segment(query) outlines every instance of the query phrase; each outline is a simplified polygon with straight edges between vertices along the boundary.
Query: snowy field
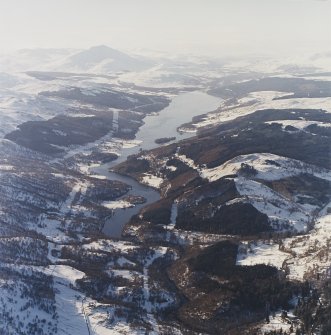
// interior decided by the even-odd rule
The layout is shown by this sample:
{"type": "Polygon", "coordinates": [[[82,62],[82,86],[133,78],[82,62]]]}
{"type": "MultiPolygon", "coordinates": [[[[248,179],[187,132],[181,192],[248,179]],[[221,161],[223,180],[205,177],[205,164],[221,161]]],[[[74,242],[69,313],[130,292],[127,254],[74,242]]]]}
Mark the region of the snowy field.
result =
{"type": "Polygon", "coordinates": [[[192,124],[193,128],[190,130],[196,130],[203,127],[212,126],[228,121],[233,120],[238,117],[250,114],[258,110],[269,109],[322,109],[331,113],[331,98],[301,98],[291,99],[273,100],[287,94],[283,92],[263,91],[261,92],[254,92],[249,94],[244,98],[238,100],[238,104],[233,106],[227,106],[225,102],[220,106],[218,110],[207,114],[203,120],[192,124]]]}

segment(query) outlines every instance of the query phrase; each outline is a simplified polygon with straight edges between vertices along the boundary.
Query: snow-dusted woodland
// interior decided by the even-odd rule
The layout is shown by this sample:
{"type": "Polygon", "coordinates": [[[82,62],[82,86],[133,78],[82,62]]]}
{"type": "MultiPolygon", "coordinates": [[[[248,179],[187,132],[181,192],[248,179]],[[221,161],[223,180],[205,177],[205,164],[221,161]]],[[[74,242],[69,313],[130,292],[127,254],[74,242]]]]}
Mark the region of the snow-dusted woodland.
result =
{"type": "Polygon", "coordinates": [[[179,59],[168,60],[129,55],[102,46],[84,50],[25,50],[0,58],[4,71],[0,75],[0,261],[0,334],[35,334],[216,334],[234,327],[232,308],[239,311],[235,321],[241,326],[236,334],[242,334],[244,324],[262,334],[282,329],[291,335],[305,323],[297,307],[312,297],[305,290],[305,281],[319,285],[330,277],[329,249],[330,245],[331,169],[328,151],[331,127],[331,97],[328,77],[321,74],[328,66],[307,77],[282,70],[277,63],[259,62],[249,64],[256,72],[243,71],[247,65],[230,62],[221,66],[214,60],[188,59],[185,67],[179,59]],[[236,289],[238,275],[245,283],[247,272],[262,264],[268,266],[266,272],[278,273],[269,280],[281,291],[280,296],[274,297],[275,305],[269,323],[265,323],[261,306],[240,305],[229,292],[221,291],[230,282],[236,289]],[[188,114],[188,122],[182,125],[173,120],[174,129],[146,133],[146,139],[137,135],[145,123],[161,128],[157,119],[172,108],[178,108],[175,113],[192,109],[196,114],[188,114]],[[162,145],[155,143],[156,139],[172,136],[178,126],[177,140],[162,145]],[[191,91],[204,92],[206,106],[191,106],[200,96],[191,91]],[[124,228],[122,236],[108,236],[119,221],[124,228]],[[273,78],[268,89],[256,89],[257,84],[269,77],[273,78]],[[230,259],[233,276],[228,278],[221,270],[230,259]],[[286,318],[281,312],[284,301],[289,304],[286,318]],[[218,97],[208,99],[206,92],[218,97]],[[303,85],[301,80],[308,80],[310,85],[303,85]],[[319,81],[316,92],[313,80],[319,81]],[[108,173],[110,166],[116,173],[108,173]]]}

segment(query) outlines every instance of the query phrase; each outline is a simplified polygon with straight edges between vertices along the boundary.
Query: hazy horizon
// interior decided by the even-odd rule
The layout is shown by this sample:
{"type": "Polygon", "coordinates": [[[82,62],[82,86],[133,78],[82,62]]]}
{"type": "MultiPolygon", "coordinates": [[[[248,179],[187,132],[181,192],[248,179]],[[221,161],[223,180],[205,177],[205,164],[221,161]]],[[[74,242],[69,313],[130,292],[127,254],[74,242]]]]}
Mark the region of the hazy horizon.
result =
{"type": "Polygon", "coordinates": [[[197,0],[166,1],[156,0],[142,0],[138,1],[128,0],[117,1],[113,0],[99,0],[95,1],[83,0],[58,1],[30,0],[3,0],[0,4],[0,43],[2,52],[18,49],[33,48],[86,48],[96,45],[107,45],[114,48],[124,50],[146,49],[180,53],[185,52],[215,56],[223,55],[270,54],[286,54],[295,55],[304,52],[320,52],[329,50],[330,39],[329,34],[331,26],[329,19],[331,8],[331,2],[327,0],[280,0],[276,1],[260,0],[211,0],[207,1],[197,0]]]}

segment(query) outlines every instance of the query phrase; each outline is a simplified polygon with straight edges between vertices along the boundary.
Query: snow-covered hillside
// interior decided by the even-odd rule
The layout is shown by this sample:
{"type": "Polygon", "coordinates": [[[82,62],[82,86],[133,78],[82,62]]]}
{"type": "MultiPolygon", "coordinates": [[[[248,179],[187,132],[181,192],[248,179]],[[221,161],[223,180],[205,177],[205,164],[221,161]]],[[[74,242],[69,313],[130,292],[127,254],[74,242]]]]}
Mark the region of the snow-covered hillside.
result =
{"type": "Polygon", "coordinates": [[[104,46],[83,50],[22,50],[11,58],[2,56],[0,60],[3,70],[0,74],[0,301],[0,334],[89,334],[97,335],[120,334],[214,334],[248,324],[264,332],[277,329],[277,322],[289,331],[280,308],[298,305],[299,297],[306,301],[313,298],[304,281],[321,284],[329,275],[331,173],[327,151],[331,135],[331,103],[326,76],[316,75],[324,91],[316,91],[311,75],[276,65],[269,74],[244,70],[236,62],[193,58],[150,58],[130,55],[104,46]],[[148,115],[158,115],[176,94],[197,89],[221,94],[221,106],[178,128],[192,133],[184,141],[159,144],[152,151],[142,150],[144,142],[134,138],[148,115]],[[121,238],[109,238],[102,229],[111,222],[127,223],[121,238]],[[266,303],[274,303],[275,315],[268,325],[261,323],[266,303]],[[284,85],[284,89],[260,90],[260,83],[284,85]],[[152,187],[158,196],[148,199],[145,186],[152,187]],[[113,162],[122,154],[129,159],[116,166],[113,162]],[[140,188],[128,177],[146,185],[140,188]],[[110,165],[115,172],[108,173],[110,165]]]}

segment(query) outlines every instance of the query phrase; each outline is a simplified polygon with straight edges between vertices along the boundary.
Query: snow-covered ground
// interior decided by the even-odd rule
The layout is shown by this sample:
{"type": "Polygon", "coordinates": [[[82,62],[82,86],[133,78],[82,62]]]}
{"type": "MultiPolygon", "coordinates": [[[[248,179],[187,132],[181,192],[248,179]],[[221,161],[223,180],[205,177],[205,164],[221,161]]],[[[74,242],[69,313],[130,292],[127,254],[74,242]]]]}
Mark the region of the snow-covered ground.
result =
{"type": "Polygon", "coordinates": [[[208,126],[213,126],[220,123],[232,120],[238,117],[250,114],[258,110],[269,109],[322,109],[331,113],[331,98],[304,98],[288,99],[274,100],[274,99],[282,96],[288,94],[288,93],[273,91],[263,91],[259,92],[254,92],[249,94],[244,98],[238,100],[238,104],[233,106],[227,106],[225,101],[216,112],[212,112],[207,114],[204,119],[198,122],[194,123],[192,129],[196,129],[208,126]]]}
{"type": "Polygon", "coordinates": [[[61,204],[58,209],[59,217],[54,218],[53,215],[49,215],[46,213],[41,214],[38,219],[38,226],[34,223],[30,223],[30,226],[37,231],[41,233],[49,239],[55,242],[63,242],[71,240],[63,230],[66,226],[70,224],[71,220],[64,221],[63,218],[68,214],[77,210],[76,204],[74,204],[75,199],[77,195],[84,195],[89,185],[88,181],[77,180],[75,184],[74,184],[70,193],[66,200],[61,204]]]}
{"type": "Polygon", "coordinates": [[[259,211],[267,215],[271,224],[276,230],[289,229],[293,229],[298,232],[306,231],[308,225],[311,221],[311,214],[317,208],[309,205],[301,205],[289,200],[261,183],[244,178],[236,178],[235,181],[237,189],[240,195],[244,197],[245,201],[250,203],[259,211]]]}
{"type": "Polygon", "coordinates": [[[239,175],[235,180],[237,190],[245,201],[250,203],[257,209],[268,216],[271,223],[276,229],[293,229],[299,232],[306,231],[308,224],[312,222],[313,214],[318,207],[307,204],[298,204],[295,200],[291,201],[263,184],[259,180],[271,181],[304,174],[308,174],[327,181],[331,181],[331,171],[296,160],[268,153],[257,153],[255,154],[243,155],[236,157],[221,165],[210,169],[203,167],[197,166],[192,159],[188,158],[184,155],[177,155],[175,156],[188,166],[196,170],[202,178],[206,178],[210,181],[215,181],[221,178],[238,174],[243,164],[246,164],[254,168],[256,173],[251,178],[255,180],[239,175]]]}
{"type": "Polygon", "coordinates": [[[244,265],[267,264],[272,265],[278,268],[282,268],[288,272],[288,278],[295,280],[316,279],[324,277],[330,277],[331,273],[331,261],[329,253],[329,247],[331,243],[331,214],[329,213],[331,206],[330,202],[317,216],[314,228],[309,234],[288,238],[283,241],[281,245],[272,242],[264,243],[262,241],[251,243],[244,243],[239,250],[237,261],[237,265],[244,265]]]}
{"type": "Polygon", "coordinates": [[[319,214],[316,220],[314,229],[307,235],[300,237],[288,239],[285,241],[284,246],[292,251],[293,255],[287,263],[289,271],[289,277],[293,279],[303,280],[308,278],[317,279],[323,277],[329,278],[331,275],[331,261],[329,253],[331,238],[331,214],[329,213],[331,206],[330,202],[319,214]]]}
{"type": "Polygon", "coordinates": [[[84,314],[82,308],[82,299],[85,297],[74,288],[76,279],[81,279],[85,274],[69,266],[59,265],[53,265],[46,269],[46,273],[51,275],[54,279],[54,287],[56,291],[55,302],[56,300],[56,310],[58,314],[58,333],[60,334],[67,335],[77,333],[87,335],[89,334],[84,314]]]}
{"type": "Polygon", "coordinates": [[[165,181],[160,177],[158,177],[151,174],[146,174],[146,172],[141,181],[141,182],[149,186],[156,188],[160,188],[161,184],[165,181]]]}
{"type": "Polygon", "coordinates": [[[282,313],[283,312],[279,311],[273,315],[270,316],[270,322],[261,324],[259,331],[259,334],[264,334],[273,331],[279,331],[281,330],[287,334],[292,335],[296,334],[295,333],[295,327],[291,328],[292,322],[289,320],[294,319],[295,321],[296,317],[292,313],[288,313],[286,318],[282,318],[282,313]]]}
{"type": "Polygon", "coordinates": [[[240,246],[237,258],[237,265],[248,265],[265,264],[274,266],[281,270],[283,263],[290,255],[280,250],[280,245],[272,241],[267,242],[269,243],[264,243],[261,241],[257,241],[255,242],[246,242],[240,245],[240,246]]]}
{"type": "MultiPolygon", "coordinates": [[[[30,287],[30,282],[34,280],[35,284],[39,281],[49,279],[40,272],[28,267],[12,265],[6,266],[2,266],[1,272],[2,276],[0,283],[0,309],[2,317],[0,327],[2,334],[30,334],[38,332],[42,334],[53,334],[57,333],[58,325],[58,319],[56,313],[56,306],[52,300],[45,298],[45,293],[38,294],[37,283],[35,289],[30,287]],[[3,276],[7,272],[11,278],[3,276]]],[[[45,283],[45,286],[39,284],[39,289],[51,290],[52,286],[45,283]]]]}
{"type": "Polygon", "coordinates": [[[124,208],[128,208],[134,206],[130,202],[123,200],[118,200],[116,201],[112,201],[104,202],[101,204],[107,208],[112,209],[124,208]]]}
{"type": "Polygon", "coordinates": [[[176,155],[180,160],[198,171],[202,177],[206,178],[211,182],[227,176],[237,174],[243,162],[256,170],[255,181],[244,177],[235,178],[236,187],[241,196],[248,202],[253,204],[260,212],[267,214],[272,223],[278,225],[287,224],[299,231],[305,231],[309,223],[315,220],[314,229],[309,234],[286,239],[281,248],[278,244],[258,242],[242,246],[241,251],[238,255],[237,265],[251,265],[263,263],[273,265],[279,268],[283,267],[289,269],[289,278],[303,280],[308,276],[331,275],[331,260],[329,260],[329,246],[331,242],[331,222],[331,202],[316,216],[317,207],[306,204],[302,205],[289,200],[262,184],[257,180],[273,181],[305,173],[327,181],[331,181],[331,171],[301,162],[296,160],[267,153],[239,156],[217,167],[210,169],[198,167],[192,160],[182,155],[176,155]]]}
{"type": "MultiPolygon", "coordinates": [[[[253,167],[257,173],[254,177],[256,179],[260,179],[272,181],[305,173],[310,174],[318,178],[325,179],[331,181],[331,171],[293,159],[269,153],[254,153],[256,154],[241,155],[234,158],[219,166],[210,169],[204,168],[199,168],[201,177],[206,178],[210,181],[214,181],[226,176],[237,174],[243,163],[253,167]]],[[[189,162],[189,166],[194,166],[194,161],[190,162],[186,159],[181,161],[189,162]]]]}
{"type": "MultiPolygon", "coordinates": [[[[71,215],[81,214],[82,218],[98,216],[81,202],[92,181],[86,177],[101,179],[105,176],[92,174],[92,164],[80,163],[77,169],[85,176],[69,177],[65,171],[55,172],[51,176],[65,180],[71,189],[68,197],[56,206],[49,202],[46,209],[53,207],[53,212],[39,215],[37,221],[23,219],[25,226],[43,235],[46,252],[45,259],[50,265],[34,266],[34,270],[50,277],[42,277],[42,282],[48,278],[55,294],[54,302],[56,316],[30,305],[35,300],[24,297],[30,289],[22,280],[0,279],[0,298],[2,307],[6,306],[17,319],[10,324],[5,324],[7,333],[15,333],[19,325],[14,322],[22,322],[21,330],[33,335],[33,330],[27,328],[30,322],[45,323],[44,331],[52,335],[56,323],[57,334],[107,335],[112,334],[145,334],[147,330],[133,327],[124,317],[116,315],[116,306],[109,304],[101,304],[82,293],[77,281],[85,277],[85,273],[76,269],[74,259],[64,259],[60,257],[62,250],[76,246],[66,230],[71,223],[71,215]]],[[[120,91],[133,92],[135,88],[121,83],[134,83],[138,85],[179,89],[207,86],[208,81],[224,76],[224,72],[200,70],[205,64],[191,61],[192,69],[187,73],[174,63],[171,69],[163,65],[151,67],[145,71],[137,71],[104,75],[104,70],[111,70],[112,57],[85,69],[69,62],[78,51],[68,50],[64,52],[49,52],[47,56],[38,54],[30,64],[24,61],[27,51],[16,59],[16,65],[9,58],[0,60],[8,73],[0,73],[0,136],[4,136],[26,121],[46,120],[60,114],[89,118],[94,115],[89,106],[59,98],[46,97],[39,94],[44,91],[56,91],[77,86],[85,95],[93,96],[112,87],[120,91]],[[34,70],[46,58],[43,69],[96,71],[99,75],[86,75],[62,76],[52,80],[39,80],[19,71],[34,70]]],[[[149,334],[159,334],[162,328],[157,317],[157,309],[169,306],[172,302],[172,297],[154,287],[150,276],[152,263],[170,252],[167,247],[152,247],[139,254],[141,246],[127,241],[112,241],[106,238],[91,240],[78,235],[74,242],[79,244],[83,252],[95,255],[108,255],[109,259],[105,270],[108,280],[124,279],[131,283],[141,280],[143,319],[150,328],[149,334]],[[165,301],[155,304],[155,290],[165,301]],[[136,259],[141,261],[141,268],[135,264],[136,259]]],[[[328,210],[330,204],[318,215],[314,230],[308,235],[287,239],[281,247],[275,243],[260,242],[241,246],[248,251],[238,254],[237,265],[249,265],[262,263],[288,267],[290,278],[302,280],[309,274],[326,273],[330,266],[328,253],[331,216],[328,210]]],[[[284,157],[264,153],[237,157],[221,166],[211,169],[196,166],[193,161],[182,155],[177,155],[178,159],[199,172],[202,177],[212,181],[237,173],[243,163],[251,165],[257,170],[256,178],[267,180],[276,180],[305,172],[326,180],[331,180],[330,172],[284,157]]],[[[291,203],[259,182],[238,176],[235,180],[239,194],[275,222],[287,222],[300,232],[305,229],[314,208],[291,203]]],[[[226,121],[265,108],[316,108],[331,111],[331,98],[274,100],[273,98],[283,96],[284,92],[260,92],[253,93],[239,101],[238,105],[229,107],[224,105],[215,113],[209,113],[204,121],[194,124],[197,128],[226,121]]],[[[109,134],[99,140],[86,145],[67,148],[66,160],[80,154],[88,156],[97,146],[102,152],[119,154],[123,148],[130,148],[140,145],[141,141],[116,139],[109,134]]],[[[186,232],[174,229],[178,206],[173,204],[169,232],[177,237],[179,244],[192,244],[196,241],[210,243],[223,238],[218,235],[186,232]]],[[[158,176],[146,173],[141,182],[159,189],[165,180],[158,176]]],[[[125,208],[132,206],[127,200],[101,202],[102,207],[110,209],[125,208]]],[[[0,176],[9,173],[19,177],[20,173],[13,164],[0,163],[0,176]]],[[[275,122],[303,129],[311,123],[303,121],[292,122],[281,120],[275,122]]],[[[26,249],[33,238],[26,238],[19,247],[18,257],[26,256],[26,249]]],[[[13,191],[13,199],[26,203],[33,196],[23,192],[16,195],[13,191]]],[[[11,265],[10,269],[20,270],[20,275],[32,275],[32,269],[22,266],[11,265]]],[[[117,127],[119,110],[106,109],[114,113],[113,129],[117,127]]],[[[114,290],[114,294],[124,291],[125,287],[113,287],[109,284],[109,291],[114,290]]],[[[15,238],[9,238],[2,243],[16,243],[15,238]]],[[[57,131],[59,136],[67,136],[63,131],[57,131]]],[[[60,160],[52,160],[50,164],[59,164],[60,160]]],[[[278,315],[271,323],[280,322],[278,315]]],[[[37,254],[29,260],[37,261],[37,254]]],[[[167,166],[173,172],[177,167],[167,166]]],[[[6,187],[6,194],[12,191],[6,187]]]]}

